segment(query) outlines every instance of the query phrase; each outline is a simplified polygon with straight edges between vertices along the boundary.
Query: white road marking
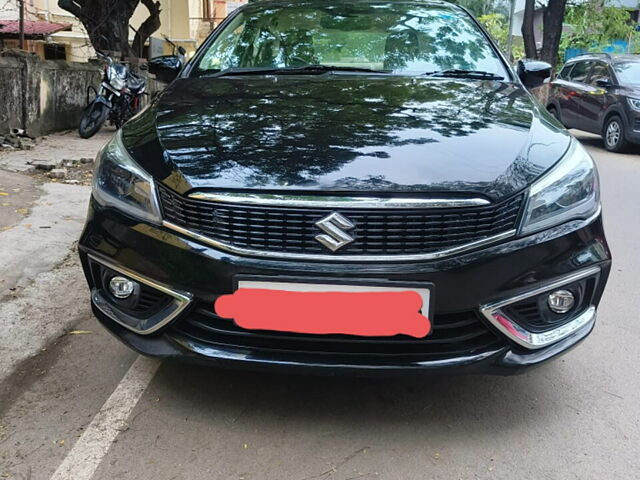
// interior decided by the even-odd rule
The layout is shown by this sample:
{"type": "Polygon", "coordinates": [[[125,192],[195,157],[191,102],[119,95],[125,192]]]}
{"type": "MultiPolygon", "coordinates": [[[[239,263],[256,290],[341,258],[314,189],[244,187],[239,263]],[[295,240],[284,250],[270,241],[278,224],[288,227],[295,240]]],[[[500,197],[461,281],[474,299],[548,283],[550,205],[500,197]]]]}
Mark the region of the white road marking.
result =
{"type": "Polygon", "coordinates": [[[121,381],[52,476],[50,480],[90,480],[123,426],[154,376],[160,364],[158,360],[139,356],[134,362],[121,381]]]}

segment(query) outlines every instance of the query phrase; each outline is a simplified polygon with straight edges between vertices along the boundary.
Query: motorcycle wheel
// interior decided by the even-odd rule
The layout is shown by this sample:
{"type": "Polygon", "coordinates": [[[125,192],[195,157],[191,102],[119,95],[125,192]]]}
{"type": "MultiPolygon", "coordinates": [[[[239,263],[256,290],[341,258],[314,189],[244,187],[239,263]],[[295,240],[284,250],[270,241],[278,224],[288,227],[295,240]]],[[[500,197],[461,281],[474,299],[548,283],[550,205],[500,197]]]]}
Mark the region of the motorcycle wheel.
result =
{"type": "Polygon", "coordinates": [[[80,137],[86,139],[91,137],[97,133],[106,119],[108,112],[107,106],[102,103],[92,102],[85,110],[80,121],[79,129],[78,129],[80,137]]]}

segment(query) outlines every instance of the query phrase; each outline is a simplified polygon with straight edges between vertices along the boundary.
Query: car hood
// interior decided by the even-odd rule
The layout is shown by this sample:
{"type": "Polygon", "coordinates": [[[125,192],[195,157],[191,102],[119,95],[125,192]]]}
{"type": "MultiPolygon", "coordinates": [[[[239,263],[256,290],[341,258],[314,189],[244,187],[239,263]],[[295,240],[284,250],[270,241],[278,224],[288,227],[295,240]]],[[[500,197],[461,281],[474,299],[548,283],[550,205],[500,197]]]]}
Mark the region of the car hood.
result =
{"type": "Polygon", "coordinates": [[[501,82],[384,76],[327,74],[319,76],[277,76],[180,79],[173,83],[152,106],[128,123],[124,129],[125,146],[137,161],[158,180],[180,193],[195,190],[230,190],[360,192],[483,195],[492,199],[502,198],[524,188],[552,166],[568,148],[569,136],[546,113],[539,110],[529,94],[516,84],[501,82]]]}
{"type": "Polygon", "coordinates": [[[632,85],[628,85],[626,86],[620,86],[621,93],[635,98],[640,98],[640,86],[635,85],[631,86],[632,85]]]}

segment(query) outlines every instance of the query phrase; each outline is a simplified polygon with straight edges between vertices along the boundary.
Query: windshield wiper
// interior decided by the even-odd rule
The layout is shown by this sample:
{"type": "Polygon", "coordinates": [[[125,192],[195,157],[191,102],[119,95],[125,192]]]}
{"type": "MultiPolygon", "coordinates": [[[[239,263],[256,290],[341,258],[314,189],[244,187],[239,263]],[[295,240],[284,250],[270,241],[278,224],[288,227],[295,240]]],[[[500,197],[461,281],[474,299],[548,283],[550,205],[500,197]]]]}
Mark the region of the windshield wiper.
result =
{"type": "Polygon", "coordinates": [[[494,80],[504,80],[504,77],[490,72],[475,70],[453,69],[449,69],[445,70],[425,73],[424,75],[432,77],[441,77],[464,78],[493,79],[494,80]]]}
{"type": "Polygon", "coordinates": [[[300,72],[320,72],[320,73],[333,71],[356,72],[386,74],[390,73],[392,70],[380,70],[362,67],[344,66],[340,66],[317,64],[311,64],[299,67],[290,67],[284,68],[285,72],[291,72],[295,73],[300,72]]]}
{"type": "MultiPolygon", "coordinates": [[[[260,68],[233,68],[212,72],[211,76],[215,77],[228,76],[257,75],[271,75],[290,74],[307,73],[311,74],[338,71],[386,74],[391,72],[388,70],[378,70],[360,67],[338,66],[315,64],[311,64],[298,67],[284,67],[274,68],[270,67],[260,68]]],[[[201,75],[207,75],[207,72],[202,72],[201,75]]]]}

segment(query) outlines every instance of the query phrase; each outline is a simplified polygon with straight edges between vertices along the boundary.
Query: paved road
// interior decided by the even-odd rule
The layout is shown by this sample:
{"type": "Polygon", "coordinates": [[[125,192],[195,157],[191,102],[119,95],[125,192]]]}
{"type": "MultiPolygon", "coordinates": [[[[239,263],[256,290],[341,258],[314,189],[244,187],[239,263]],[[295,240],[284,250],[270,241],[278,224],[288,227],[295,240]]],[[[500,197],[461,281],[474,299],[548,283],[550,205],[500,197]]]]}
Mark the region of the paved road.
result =
{"type": "Polygon", "coordinates": [[[58,338],[40,354],[24,362],[0,387],[0,478],[39,479],[163,479],[271,479],[278,480],[431,479],[636,479],[640,471],[640,326],[638,321],[640,256],[640,155],[615,155],[604,152],[596,138],[577,133],[598,161],[602,180],[605,221],[615,263],[595,332],[585,343],[559,361],[519,377],[464,377],[382,380],[310,378],[221,371],[169,363],[158,366],[134,355],[101,330],[90,317],[85,287],[82,283],[50,284],[50,299],[65,297],[76,304],[67,321],[69,333],[58,338]]]}

